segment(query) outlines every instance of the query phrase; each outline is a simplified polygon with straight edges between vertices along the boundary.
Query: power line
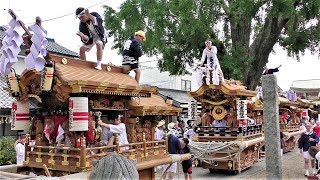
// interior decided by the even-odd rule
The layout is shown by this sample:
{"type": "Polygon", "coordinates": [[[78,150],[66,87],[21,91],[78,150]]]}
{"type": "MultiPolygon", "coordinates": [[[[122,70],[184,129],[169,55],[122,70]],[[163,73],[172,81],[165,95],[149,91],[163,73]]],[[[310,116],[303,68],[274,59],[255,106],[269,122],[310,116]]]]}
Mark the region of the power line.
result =
{"type": "MultiPolygon", "coordinates": [[[[72,13],[70,13],[59,16],[53,18],[45,19],[47,20],[42,20],[42,22],[45,22],[54,20],[58,19],[68,16],[75,14],[74,13],[73,11],[72,13]]],[[[92,5],[88,7],[87,8],[87,9],[98,5],[101,4],[107,0],[103,0],[105,1],[102,1],[98,3],[92,5]]],[[[26,25],[29,25],[35,23],[33,22],[31,23],[26,23],[26,25]]]]}

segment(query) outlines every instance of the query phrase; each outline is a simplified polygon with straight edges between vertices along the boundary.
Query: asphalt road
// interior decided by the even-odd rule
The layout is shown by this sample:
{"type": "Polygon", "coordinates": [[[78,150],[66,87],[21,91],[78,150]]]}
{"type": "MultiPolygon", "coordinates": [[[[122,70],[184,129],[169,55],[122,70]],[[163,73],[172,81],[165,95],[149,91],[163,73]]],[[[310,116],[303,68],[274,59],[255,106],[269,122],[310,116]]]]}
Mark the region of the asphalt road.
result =
{"type": "MultiPolygon", "coordinates": [[[[199,167],[193,167],[193,172],[192,177],[197,180],[218,179],[230,180],[235,179],[266,179],[266,174],[265,167],[266,169],[265,159],[263,158],[251,167],[243,171],[239,174],[235,175],[230,175],[225,172],[220,172],[210,173],[208,169],[204,169],[199,167]]],[[[283,155],[282,159],[282,171],[283,179],[308,179],[304,175],[304,167],[302,155],[300,154],[298,149],[296,149],[283,155]]],[[[176,175],[175,180],[183,180],[184,176],[180,168],[180,173],[176,175]]],[[[157,173],[156,178],[160,177],[159,173],[157,173]]]]}

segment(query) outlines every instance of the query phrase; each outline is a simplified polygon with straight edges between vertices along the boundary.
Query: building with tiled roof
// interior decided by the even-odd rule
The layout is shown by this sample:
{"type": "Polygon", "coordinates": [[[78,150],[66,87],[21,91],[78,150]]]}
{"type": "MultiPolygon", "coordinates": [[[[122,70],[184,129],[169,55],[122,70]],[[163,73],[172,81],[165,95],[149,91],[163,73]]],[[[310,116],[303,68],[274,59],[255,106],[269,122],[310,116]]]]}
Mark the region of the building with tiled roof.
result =
{"type": "Polygon", "coordinates": [[[11,97],[8,92],[7,90],[8,88],[6,81],[6,79],[5,78],[0,76],[0,109],[12,108],[11,107],[12,102],[16,99],[12,97],[11,97]]]}

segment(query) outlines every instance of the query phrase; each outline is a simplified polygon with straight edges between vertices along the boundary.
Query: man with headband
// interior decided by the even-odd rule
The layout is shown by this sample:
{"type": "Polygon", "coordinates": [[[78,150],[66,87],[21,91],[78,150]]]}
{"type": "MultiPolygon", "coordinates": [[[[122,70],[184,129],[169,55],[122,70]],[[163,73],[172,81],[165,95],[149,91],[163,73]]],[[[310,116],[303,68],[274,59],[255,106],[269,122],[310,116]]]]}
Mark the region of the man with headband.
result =
{"type": "Polygon", "coordinates": [[[79,7],[76,11],[76,15],[79,20],[80,20],[79,27],[79,32],[76,34],[80,37],[83,44],[80,48],[79,52],[80,56],[80,59],[82,59],[86,60],[86,52],[90,51],[93,46],[96,45],[97,51],[97,64],[95,68],[98,70],[101,70],[101,63],[103,54],[103,50],[107,40],[105,36],[105,33],[103,25],[103,20],[99,14],[95,12],[88,13],[90,12],[88,11],[90,10],[79,7]]]}

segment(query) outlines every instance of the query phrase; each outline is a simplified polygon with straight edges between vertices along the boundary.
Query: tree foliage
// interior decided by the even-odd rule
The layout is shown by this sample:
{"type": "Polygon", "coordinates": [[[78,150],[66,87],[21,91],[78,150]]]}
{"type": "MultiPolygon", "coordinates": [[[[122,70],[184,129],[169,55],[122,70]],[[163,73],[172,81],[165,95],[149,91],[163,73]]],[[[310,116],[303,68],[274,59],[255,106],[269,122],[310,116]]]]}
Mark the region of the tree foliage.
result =
{"type": "Polygon", "coordinates": [[[5,165],[13,164],[16,163],[16,154],[14,146],[15,142],[15,138],[13,137],[0,137],[0,166],[5,165]]]}
{"type": "Polygon", "coordinates": [[[253,89],[258,83],[264,66],[268,61],[269,54],[273,50],[273,46],[278,43],[288,51],[288,55],[298,57],[299,53],[303,53],[305,49],[309,49],[315,53],[319,53],[320,28],[320,0],[315,0],[194,0],[127,0],[121,6],[119,12],[105,5],[105,26],[108,32],[109,36],[113,36],[115,44],[112,48],[117,48],[122,49],[122,45],[126,39],[136,31],[141,29],[147,31],[147,40],[143,45],[146,55],[157,55],[159,58],[159,66],[162,71],[168,71],[172,74],[182,74],[187,73],[187,64],[192,66],[195,60],[200,58],[204,45],[204,41],[209,38],[212,38],[219,51],[219,58],[223,71],[227,78],[238,79],[244,81],[248,88],[253,89]]]}

